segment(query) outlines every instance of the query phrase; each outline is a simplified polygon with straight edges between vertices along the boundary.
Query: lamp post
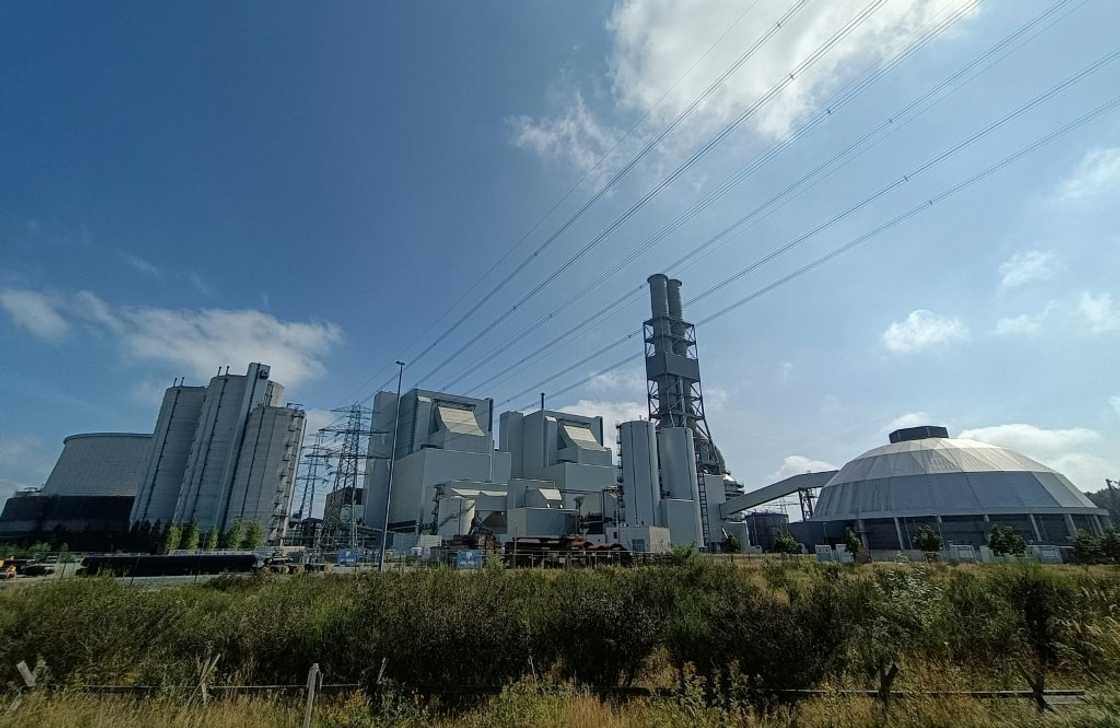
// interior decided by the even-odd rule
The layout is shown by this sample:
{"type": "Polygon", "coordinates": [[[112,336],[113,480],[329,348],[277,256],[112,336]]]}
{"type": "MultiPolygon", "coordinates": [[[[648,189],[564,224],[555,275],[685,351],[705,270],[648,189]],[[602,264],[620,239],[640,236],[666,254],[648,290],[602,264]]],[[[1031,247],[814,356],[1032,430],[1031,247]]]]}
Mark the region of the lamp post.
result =
{"type": "Polygon", "coordinates": [[[395,361],[399,368],[396,395],[392,443],[389,455],[387,491],[378,569],[380,573],[384,571],[385,556],[387,544],[389,517],[394,473],[395,453],[397,443],[400,407],[400,400],[403,377],[403,370],[405,365],[404,361],[395,361]]]}

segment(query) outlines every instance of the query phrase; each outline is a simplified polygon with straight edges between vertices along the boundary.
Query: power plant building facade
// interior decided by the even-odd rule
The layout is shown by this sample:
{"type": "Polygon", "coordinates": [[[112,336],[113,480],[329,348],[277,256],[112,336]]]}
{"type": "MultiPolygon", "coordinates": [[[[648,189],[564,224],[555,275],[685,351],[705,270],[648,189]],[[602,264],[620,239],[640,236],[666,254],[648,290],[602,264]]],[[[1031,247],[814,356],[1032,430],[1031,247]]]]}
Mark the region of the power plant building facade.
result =
{"type": "Polygon", "coordinates": [[[153,440],[131,515],[132,522],[195,523],[201,531],[228,530],[237,520],[259,522],[270,541],[278,541],[285,530],[306,416],[301,409],[281,406],[283,386],[271,380],[269,366],[251,362],[245,375],[218,374],[204,387],[173,386],[165,392],[153,440]]]}
{"type": "Polygon", "coordinates": [[[924,426],[894,431],[889,444],[869,450],[846,464],[822,487],[813,517],[803,525],[791,524],[805,540],[823,543],[840,539],[850,529],[860,536],[868,549],[913,549],[916,531],[924,526],[938,533],[945,544],[981,546],[994,525],[1012,526],[1029,543],[1058,545],[1071,543],[1081,530],[1100,536],[1108,525],[1107,511],[1097,507],[1061,473],[1009,449],[974,440],[951,438],[944,427],[924,426]]]}

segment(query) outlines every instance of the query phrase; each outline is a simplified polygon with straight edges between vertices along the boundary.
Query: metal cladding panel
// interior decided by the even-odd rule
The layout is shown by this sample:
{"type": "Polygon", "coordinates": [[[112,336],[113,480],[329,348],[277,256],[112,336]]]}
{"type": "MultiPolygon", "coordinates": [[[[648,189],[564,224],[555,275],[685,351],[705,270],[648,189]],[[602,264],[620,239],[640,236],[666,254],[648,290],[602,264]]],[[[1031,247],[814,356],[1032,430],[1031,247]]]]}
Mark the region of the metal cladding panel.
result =
{"type": "Polygon", "coordinates": [[[436,531],[442,539],[450,539],[456,536],[468,534],[476,516],[476,500],[460,496],[446,496],[438,500],[436,531]]]}
{"type": "Polygon", "coordinates": [[[642,420],[622,423],[620,428],[623,487],[623,495],[626,523],[630,527],[652,526],[657,523],[660,506],[660,485],[658,475],[656,429],[654,422],[642,420]]]}
{"type": "Polygon", "coordinates": [[[511,477],[518,478],[522,477],[524,472],[523,454],[523,423],[524,415],[515,411],[504,412],[500,417],[499,442],[499,450],[511,453],[511,477]]]}
{"type": "Polygon", "coordinates": [[[184,481],[192,446],[199,423],[206,392],[206,387],[175,386],[166,390],[157,420],[155,431],[138,493],[132,508],[131,522],[168,523],[172,520],[184,481]]]}
{"type": "Polygon", "coordinates": [[[71,436],[65,439],[63,450],[42,490],[42,496],[135,496],[139,489],[145,463],[152,441],[152,435],[123,433],[91,433],[71,436]]]}
{"type": "Polygon", "coordinates": [[[233,522],[227,518],[234,476],[250,413],[256,405],[269,403],[277,391],[275,383],[269,381],[269,367],[251,362],[246,375],[222,375],[212,378],[208,386],[182,489],[173,518],[178,523],[195,522],[203,532],[214,528],[225,530],[233,522]]]}
{"type": "MultiPolygon", "coordinates": [[[[390,522],[395,523],[418,520],[424,523],[430,522],[435,503],[434,498],[436,485],[459,480],[470,480],[482,482],[506,483],[509,479],[509,454],[499,452],[481,453],[427,448],[400,459],[395,464],[390,509],[390,522]]],[[[367,518],[380,515],[367,507],[367,518]]],[[[384,509],[384,501],[380,501],[380,507],[384,509]]],[[[370,504],[375,502],[371,493],[370,504]]]]}
{"type": "Polygon", "coordinates": [[[671,541],[673,546],[683,546],[691,544],[699,547],[703,547],[699,507],[694,500],[665,499],[661,501],[663,526],[670,530],[671,541]]]}
{"type": "Polygon", "coordinates": [[[917,440],[903,440],[867,452],[845,465],[821,491],[813,521],[946,514],[1044,513],[1065,510],[1094,514],[1103,513],[1064,476],[1041,464],[1007,449],[971,440],[934,437],[917,440]]]}
{"type": "Polygon", "coordinates": [[[646,358],[646,370],[648,378],[653,379],[667,375],[678,377],[693,381],[699,381],[700,377],[698,360],[690,358],[682,354],[669,351],[659,350],[652,356],[646,358]]]}
{"type": "Polygon", "coordinates": [[[477,421],[473,410],[449,405],[441,402],[437,402],[437,412],[440,424],[447,430],[459,434],[468,435],[485,436],[486,432],[482,428],[477,421]]]}
{"type": "Polygon", "coordinates": [[[48,534],[60,528],[73,533],[88,531],[127,531],[129,514],[134,499],[130,496],[51,496],[35,495],[9,498],[0,514],[0,538],[13,539],[48,534]]]}
{"type": "Polygon", "coordinates": [[[267,542],[278,542],[286,528],[288,506],[290,502],[305,422],[304,411],[289,408],[259,405],[250,414],[235,473],[225,521],[231,523],[236,520],[254,521],[260,524],[267,542]]]}
{"type": "Polygon", "coordinates": [[[690,428],[678,427],[666,427],[658,430],[658,449],[660,462],[662,489],[670,499],[697,499],[698,489],[693,432],[690,428]]]}
{"type": "Polygon", "coordinates": [[[723,503],[726,495],[723,475],[706,474],[701,476],[700,487],[704,488],[705,492],[706,512],[702,513],[707,522],[709,538],[716,542],[722,540],[723,524],[720,507],[723,503]]]}
{"type": "Polygon", "coordinates": [[[537,537],[555,537],[569,534],[573,532],[576,519],[575,511],[550,508],[517,508],[507,512],[507,535],[512,538],[537,537]]]}

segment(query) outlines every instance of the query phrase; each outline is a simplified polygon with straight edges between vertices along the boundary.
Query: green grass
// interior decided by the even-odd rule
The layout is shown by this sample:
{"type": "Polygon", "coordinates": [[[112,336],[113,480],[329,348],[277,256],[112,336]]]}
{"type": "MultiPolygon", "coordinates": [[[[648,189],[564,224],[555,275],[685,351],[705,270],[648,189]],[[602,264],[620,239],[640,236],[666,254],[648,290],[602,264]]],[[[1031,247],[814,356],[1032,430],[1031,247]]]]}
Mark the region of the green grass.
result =
{"type": "MultiPolygon", "coordinates": [[[[1046,687],[1074,686],[1105,695],[1120,675],[1120,573],[1115,567],[952,567],[937,565],[822,566],[806,560],[768,560],[748,566],[691,559],[677,566],[552,572],[487,569],[475,574],[438,570],[384,575],[233,579],[159,589],[137,589],[109,579],[67,579],[0,593],[0,684],[17,683],[16,662],[46,660],[53,694],[29,697],[17,714],[29,725],[223,725],[245,710],[245,725],[286,725],[293,707],[285,702],[236,698],[178,716],[172,698],[140,702],[83,695],[81,685],[193,685],[206,658],[219,657],[213,684],[303,684],[310,664],[319,663],[330,683],[360,683],[378,710],[356,705],[367,698],[331,699],[321,725],[366,725],[390,708],[406,719],[445,720],[447,725],[503,724],[492,711],[544,711],[524,725],[569,725],[581,710],[616,725],[793,725],[872,725],[828,722],[840,709],[853,720],[877,721],[868,699],[816,699],[800,703],[791,719],[781,691],[790,688],[880,688],[884,674],[898,672],[892,690],[1028,688],[1027,678],[1046,677],[1046,687]],[[625,685],[685,689],[685,701],[637,701],[617,706],[592,697],[601,688],[625,685]],[[445,687],[518,686],[497,699],[448,699],[445,687]],[[375,683],[379,672],[393,690],[375,683]]],[[[1034,714],[1029,703],[937,702],[925,711],[900,706],[890,725],[947,725],[937,711],[962,710],[961,725],[996,725],[1034,714]]]]}

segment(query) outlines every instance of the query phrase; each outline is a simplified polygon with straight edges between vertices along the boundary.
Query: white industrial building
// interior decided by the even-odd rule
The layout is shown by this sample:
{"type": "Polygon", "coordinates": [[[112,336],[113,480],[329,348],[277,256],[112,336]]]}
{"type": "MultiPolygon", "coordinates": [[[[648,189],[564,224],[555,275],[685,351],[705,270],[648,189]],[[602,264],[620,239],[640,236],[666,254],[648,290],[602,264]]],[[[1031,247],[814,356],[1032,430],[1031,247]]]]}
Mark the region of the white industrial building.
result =
{"type": "Polygon", "coordinates": [[[413,543],[402,535],[438,537],[443,540],[470,534],[487,534],[503,539],[581,535],[593,541],[620,543],[635,551],[664,551],[674,544],[716,549],[732,534],[746,544],[746,527],[739,516],[722,517],[720,505],[743,490],[730,476],[706,426],[693,326],[681,318],[680,282],[659,274],[650,278],[653,318],[646,322],[647,376],[650,382],[650,419],[624,423],[619,429],[620,464],[606,444],[602,418],[549,410],[504,412],[500,417],[500,443],[493,448],[493,401],[418,389],[400,395],[382,391],[375,396],[366,481],[365,523],[376,528],[383,524],[393,458],[391,499],[388,510],[388,526],[398,544],[413,543]]]}
{"type": "Polygon", "coordinates": [[[285,530],[305,420],[303,410],[282,406],[283,386],[271,380],[269,366],[251,362],[245,375],[218,374],[205,387],[176,385],[166,390],[131,516],[132,522],[195,523],[201,531],[226,530],[237,520],[260,522],[268,541],[277,542],[285,530]]]}
{"type": "Polygon", "coordinates": [[[969,439],[951,438],[944,427],[922,426],[892,431],[889,443],[859,455],[832,475],[822,489],[812,518],[798,530],[808,541],[826,543],[840,539],[849,529],[860,536],[868,549],[911,549],[916,531],[924,526],[934,529],[947,544],[983,546],[993,525],[1013,526],[1028,543],[1061,545],[1072,542],[1080,530],[1100,536],[1108,524],[1108,512],[1097,507],[1061,473],[1009,449],[969,439]]]}

